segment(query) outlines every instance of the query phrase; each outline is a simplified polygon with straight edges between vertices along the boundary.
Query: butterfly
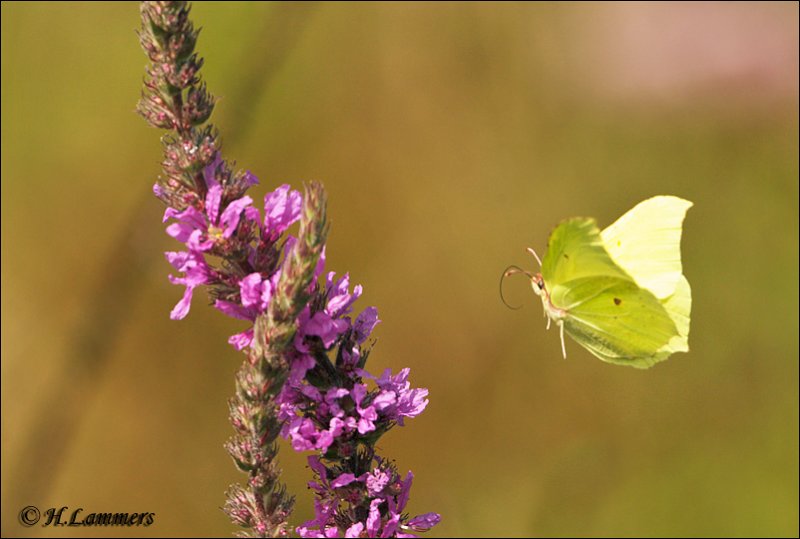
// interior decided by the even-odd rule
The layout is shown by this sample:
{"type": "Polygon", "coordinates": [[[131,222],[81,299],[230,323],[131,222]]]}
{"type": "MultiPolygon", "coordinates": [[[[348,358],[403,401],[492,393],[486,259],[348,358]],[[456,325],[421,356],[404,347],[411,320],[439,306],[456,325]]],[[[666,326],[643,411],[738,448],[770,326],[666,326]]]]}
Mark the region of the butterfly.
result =
{"type": "Polygon", "coordinates": [[[610,363],[646,369],[677,352],[688,352],[691,303],[691,288],[682,271],[680,244],[684,216],[693,203],[674,196],[656,196],[641,202],[601,232],[593,218],[571,218],[560,223],[551,234],[544,258],[540,259],[533,249],[527,249],[539,262],[541,270],[536,275],[512,265],[503,277],[518,273],[528,274],[534,292],[541,298],[549,330],[552,321],[560,328],[562,354],[566,358],[565,333],[598,358],[610,363]]]}

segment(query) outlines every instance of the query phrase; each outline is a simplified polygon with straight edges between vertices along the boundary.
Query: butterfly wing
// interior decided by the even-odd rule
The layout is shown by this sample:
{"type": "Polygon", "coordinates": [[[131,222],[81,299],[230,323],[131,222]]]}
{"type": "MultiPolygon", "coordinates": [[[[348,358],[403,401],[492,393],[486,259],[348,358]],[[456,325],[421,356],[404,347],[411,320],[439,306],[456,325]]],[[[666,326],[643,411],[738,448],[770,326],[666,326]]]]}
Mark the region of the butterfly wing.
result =
{"type": "Polygon", "coordinates": [[[549,291],[557,286],[578,278],[593,276],[609,276],[632,280],[612,259],[607,252],[595,220],[590,218],[573,218],[564,221],[558,225],[549,238],[547,251],[543,260],[541,273],[549,291]]]}
{"type": "Polygon", "coordinates": [[[623,215],[615,222],[601,232],[601,238],[607,252],[615,263],[634,279],[640,286],[649,290],[659,299],[666,299],[674,293],[682,276],[682,268],[680,248],[682,225],[686,213],[693,203],[674,196],[656,196],[640,203],[623,215]]]}
{"type": "Polygon", "coordinates": [[[680,256],[680,238],[682,221],[691,203],[675,197],[655,197],[638,205],[601,233],[592,218],[575,218],[564,221],[552,232],[541,268],[551,304],[565,313],[563,317],[564,329],[573,339],[603,361],[645,369],[669,357],[672,353],[688,351],[688,338],[691,303],[691,291],[687,280],[683,277],[680,256]]]}
{"type": "Polygon", "coordinates": [[[575,279],[554,288],[551,293],[551,302],[567,312],[564,321],[564,329],[573,339],[603,361],[640,368],[646,368],[668,357],[676,350],[671,347],[676,339],[680,339],[679,330],[664,305],[649,291],[640,287],[632,280],[611,276],[592,276],[575,279]]]}
{"type": "Polygon", "coordinates": [[[674,352],[689,352],[688,339],[690,323],[691,303],[691,288],[686,278],[682,274],[679,280],[674,293],[669,297],[661,302],[668,314],[675,324],[678,331],[678,335],[672,338],[666,347],[661,351],[669,355],[674,352]]]}

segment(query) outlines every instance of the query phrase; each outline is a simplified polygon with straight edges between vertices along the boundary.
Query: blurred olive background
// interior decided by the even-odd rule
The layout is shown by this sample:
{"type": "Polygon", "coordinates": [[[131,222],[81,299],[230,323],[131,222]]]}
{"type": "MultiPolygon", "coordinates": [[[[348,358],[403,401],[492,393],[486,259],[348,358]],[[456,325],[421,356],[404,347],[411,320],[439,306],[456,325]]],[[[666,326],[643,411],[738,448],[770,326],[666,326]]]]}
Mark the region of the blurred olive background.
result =
{"type": "MultiPolygon", "coordinates": [[[[429,536],[633,536],[798,535],[798,4],[276,4],[200,3],[193,9],[208,88],[221,98],[213,118],[225,141],[225,156],[260,176],[254,199],[283,182],[322,179],[329,193],[328,267],[365,285],[360,306],[378,305],[381,319],[370,369],[412,367],[412,384],[431,389],[427,412],[382,439],[382,452],[416,474],[409,512],[439,511],[444,520],[429,536]],[[543,249],[552,226],[568,216],[591,215],[604,227],[636,203],[655,194],[675,194],[694,201],[683,228],[684,270],[693,287],[691,350],[645,372],[604,364],[568,340],[568,360],[561,359],[557,332],[546,332],[540,304],[523,280],[507,282],[506,296],[524,309],[509,311],[499,300],[498,279],[507,264],[536,265],[524,247],[543,249]]],[[[159,133],[134,114],[145,62],[134,31],[138,26],[137,3],[2,3],[2,535],[229,535],[234,529],[220,510],[228,484],[241,480],[222,447],[230,432],[225,407],[241,357],[225,341],[244,326],[207,307],[204,293],[196,293],[191,315],[180,323],[167,317],[183,288],[169,285],[163,251],[176,247],[161,223],[162,206],[150,193],[160,165],[159,133]],[[149,529],[24,528],[16,518],[22,506],[157,513],[149,529]]],[[[286,481],[297,495],[296,524],[313,513],[304,458],[285,447],[281,454],[286,481]]]]}

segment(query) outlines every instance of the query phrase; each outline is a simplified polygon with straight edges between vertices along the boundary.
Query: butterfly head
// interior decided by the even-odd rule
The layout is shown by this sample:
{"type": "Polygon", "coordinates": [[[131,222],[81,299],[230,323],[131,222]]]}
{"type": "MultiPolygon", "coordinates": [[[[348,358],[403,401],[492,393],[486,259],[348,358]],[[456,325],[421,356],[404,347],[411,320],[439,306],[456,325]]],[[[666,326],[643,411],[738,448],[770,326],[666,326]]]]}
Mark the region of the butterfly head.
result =
{"type": "Polygon", "coordinates": [[[537,296],[541,296],[547,294],[544,281],[540,272],[536,274],[531,276],[531,285],[533,289],[537,296]]]}

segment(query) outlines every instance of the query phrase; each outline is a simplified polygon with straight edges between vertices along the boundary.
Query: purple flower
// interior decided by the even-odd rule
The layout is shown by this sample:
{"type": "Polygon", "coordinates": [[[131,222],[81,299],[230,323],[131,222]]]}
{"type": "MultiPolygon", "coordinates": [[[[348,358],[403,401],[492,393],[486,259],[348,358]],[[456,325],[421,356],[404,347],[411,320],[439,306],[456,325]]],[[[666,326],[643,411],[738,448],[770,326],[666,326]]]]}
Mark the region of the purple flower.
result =
{"type": "Polygon", "coordinates": [[[328,419],[328,429],[319,428],[312,419],[305,417],[295,417],[283,426],[282,432],[283,436],[290,439],[293,447],[296,451],[318,450],[324,453],[343,432],[352,432],[355,428],[355,420],[351,418],[343,418],[335,417],[328,419]]]}
{"type": "MultiPolygon", "coordinates": [[[[413,474],[409,471],[405,480],[400,483],[400,493],[395,497],[389,497],[387,500],[388,504],[389,522],[395,523],[391,530],[391,534],[396,534],[398,526],[401,529],[409,529],[416,532],[423,532],[438,524],[441,518],[439,514],[435,513],[426,513],[410,519],[406,523],[401,523],[401,518],[407,504],[413,479],[413,474]]],[[[414,535],[397,533],[397,537],[415,537],[414,535]]],[[[386,532],[388,532],[385,527],[383,537],[387,537],[386,532]]]]}
{"type": "Polygon", "coordinates": [[[428,513],[409,519],[405,512],[414,475],[409,472],[403,481],[392,464],[378,457],[374,457],[375,469],[357,477],[350,473],[340,473],[339,477],[329,480],[332,470],[327,468],[317,456],[311,456],[308,461],[318,480],[308,483],[317,495],[315,518],[303,524],[297,531],[302,537],[340,537],[345,526],[344,537],[416,537],[410,532],[422,532],[437,524],[441,518],[435,513],[428,513]],[[346,515],[365,515],[364,521],[348,523],[342,520],[346,515]],[[341,507],[349,505],[350,509],[342,512],[341,507]]]}
{"type": "Polygon", "coordinates": [[[366,484],[367,490],[370,496],[377,497],[390,482],[391,476],[387,471],[377,468],[371,472],[366,475],[366,484]]]}
{"type": "Polygon", "coordinates": [[[240,351],[251,345],[254,337],[254,328],[249,329],[244,331],[233,335],[229,337],[227,342],[232,345],[235,349],[240,351]]]}
{"type": "Polygon", "coordinates": [[[407,528],[417,532],[423,532],[428,530],[439,523],[442,517],[437,513],[429,512],[410,519],[404,526],[407,528]]]}
{"type": "Polygon", "coordinates": [[[367,394],[367,389],[365,384],[356,384],[350,393],[353,400],[356,405],[356,410],[360,416],[358,420],[358,432],[363,435],[376,429],[374,422],[378,419],[378,415],[377,411],[373,405],[361,406],[367,394]]]}
{"type": "Polygon", "coordinates": [[[410,369],[404,368],[395,376],[391,376],[391,369],[386,369],[380,378],[376,378],[366,371],[358,370],[360,375],[373,379],[381,390],[372,403],[383,417],[396,421],[400,426],[404,426],[404,418],[417,416],[424,410],[429,402],[427,398],[428,392],[426,388],[411,389],[408,380],[410,369]]]}
{"type": "Polygon", "coordinates": [[[301,414],[300,407],[305,401],[306,397],[301,390],[304,385],[303,380],[308,370],[312,369],[315,364],[314,358],[308,355],[303,354],[295,357],[292,361],[288,377],[281,392],[276,399],[278,406],[278,418],[284,425],[281,435],[285,438],[289,438],[289,433],[287,423],[297,417],[301,414]]]}
{"type": "Polygon", "coordinates": [[[360,344],[364,342],[372,332],[374,328],[380,321],[377,316],[377,308],[373,307],[368,307],[358,315],[354,324],[354,330],[356,341],[360,344]]]}
{"type": "Polygon", "coordinates": [[[220,184],[216,178],[217,172],[220,166],[224,164],[220,153],[218,151],[214,157],[213,161],[203,168],[203,177],[206,183],[206,187],[210,189],[213,186],[220,184]]]}
{"type": "Polygon", "coordinates": [[[361,353],[358,347],[354,347],[350,350],[344,349],[341,350],[342,364],[342,369],[344,373],[351,377],[353,376],[352,372],[358,365],[361,358],[361,353]]]}
{"type": "MultiPolygon", "coordinates": [[[[295,451],[308,451],[316,449],[321,435],[320,431],[315,427],[312,420],[305,418],[297,418],[290,423],[285,425],[284,429],[287,433],[283,436],[291,439],[292,446],[295,451]]],[[[331,444],[322,443],[326,450],[331,444]]]]}
{"type": "MultiPolygon", "coordinates": [[[[363,436],[380,428],[388,430],[392,422],[402,425],[405,417],[414,417],[423,411],[429,401],[425,398],[429,392],[425,388],[411,389],[407,379],[409,370],[405,369],[394,377],[388,369],[378,380],[359,368],[352,372],[374,379],[379,388],[370,392],[365,383],[355,382],[351,389],[333,386],[328,388],[324,394],[304,380],[305,373],[316,365],[314,358],[302,353],[294,362],[290,376],[277,400],[279,407],[278,418],[285,422],[281,434],[291,441],[293,448],[298,451],[316,450],[326,452],[339,438],[342,443],[347,443],[353,433],[363,436]]],[[[371,481],[372,489],[378,488],[379,479],[376,475],[371,481]]]]}
{"type": "Polygon", "coordinates": [[[368,390],[365,384],[356,383],[351,390],[335,387],[329,388],[323,396],[315,387],[302,383],[289,387],[285,386],[278,400],[280,408],[279,417],[286,422],[282,431],[283,436],[290,439],[294,448],[299,451],[314,450],[327,451],[337,438],[357,431],[361,436],[376,429],[376,422],[381,419],[375,406],[367,403],[368,390]],[[343,405],[343,399],[348,398],[349,405],[343,405]],[[313,412],[314,420],[306,416],[313,412]]]}
{"type": "Polygon", "coordinates": [[[242,183],[245,189],[259,184],[258,178],[248,170],[244,174],[242,178],[242,183]]]}
{"type": "Polygon", "coordinates": [[[248,196],[237,199],[230,203],[220,215],[219,208],[222,191],[221,186],[215,185],[210,188],[206,197],[205,214],[191,206],[180,212],[172,208],[167,208],[164,215],[163,221],[173,218],[177,221],[167,227],[168,235],[186,244],[189,249],[199,252],[209,251],[216,243],[231,237],[239,223],[241,213],[252,203],[252,199],[248,196]]]}
{"type": "Polygon", "coordinates": [[[165,255],[170,264],[177,270],[184,273],[184,276],[180,277],[169,276],[170,283],[184,285],[186,288],[183,297],[175,306],[170,314],[170,318],[177,320],[184,318],[189,312],[194,289],[198,286],[209,282],[212,272],[206,263],[202,255],[198,253],[190,251],[183,251],[179,252],[166,252],[165,255]]]}
{"type": "Polygon", "coordinates": [[[286,421],[282,430],[282,435],[291,440],[293,448],[297,451],[319,450],[325,452],[345,430],[352,431],[355,420],[351,418],[343,419],[344,414],[340,406],[334,406],[330,403],[321,402],[322,398],[318,391],[314,394],[315,389],[305,385],[298,389],[285,391],[281,398],[280,417],[286,421]],[[321,407],[332,413],[319,414],[318,422],[303,416],[302,411],[310,401],[312,408],[314,403],[319,403],[321,407]],[[328,428],[320,427],[319,423],[326,424],[328,428]],[[286,397],[286,392],[293,397],[286,397]],[[293,404],[286,405],[287,400],[293,404]]]}
{"type": "MultiPolygon", "coordinates": [[[[264,279],[260,273],[256,272],[248,275],[239,281],[240,295],[240,302],[234,302],[223,300],[216,300],[214,305],[218,310],[231,317],[247,321],[254,322],[258,315],[266,311],[281,272],[275,272],[270,279],[264,279]]],[[[234,335],[229,338],[228,342],[234,346],[238,351],[252,344],[253,332],[253,327],[245,331],[234,335]]]]}
{"type": "Polygon", "coordinates": [[[356,285],[352,293],[349,292],[349,274],[346,274],[338,280],[334,282],[335,272],[329,272],[326,279],[327,300],[325,312],[332,317],[340,317],[349,314],[352,309],[352,304],[362,295],[362,285],[356,285]]]}
{"type": "MultiPolygon", "coordinates": [[[[411,537],[410,532],[423,531],[438,523],[439,515],[430,513],[409,519],[405,511],[412,479],[411,473],[402,481],[394,466],[374,455],[374,443],[387,429],[421,413],[427,405],[428,389],[410,387],[407,368],[394,375],[387,369],[378,379],[361,369],[368,351],[362,348],[379,321],[376,307],[368,307],[352,320],[353,305],[363,292],[360,285],[351,286],[349,273],[337,278],[335,272],[327,272],[324,283],[320,282],[325,268],[324,246],[307,290],[312,297],[294,321],[296,329],[293,348],[284,352],[290,366],[283,388],[274,400],[276,419],[282,423],[281,433],[296,451],[315,451],[308,461],[317,478],[308,484],[316,492],[315,517],[295,529],[300,537],[411,537]],[[370,451],[376,465],[364,467],[356,457],[370,451]],[[339,345],[336,361],[325,356],[339,345]],[[335,463],[331,469],[325,467],[322,458],[335,463]],[[364,379],[374,380],[375,387],[370,389],[364,379]]],[[[201,209],[190,206],[180,212],[168,207],[163,220],[175,219],[167,228],[168,234],[187,245],[187,252],[166,253],[169,262],[184,275],[169,278],[174,283],[186,286],[183,299],[173,309],[172,318],[183,318],[188,312],[194,288],[202,284],[220,284],[215,307],[224,314],[251,323],[246,330],[230,337],[229,342],[240,350],[252,345],[255,320],[268,310],[276,292],[283,263],[299,239],[283,234],[302,215],[302,196],[285,184],[265,196],[263,218],[246,195],[223,206],[224,190],[217,179],[222,162],[219,156],[204,171],[207,190],[201,209]],[[203,254],[224,243],[224,249],[212,251],[223,258],[234,252],[239,259],[231,268],[223,264],[218,274],[207,263],[203,254]],[[243,218],[243,233],[234,235],[243,218]],[[260,232],[254,236],[248,232],[257,228],[260,232]]],[[[235,512],[240,520],[253,518],[254,513],[235,512]]],[[[256,531],[265,532],[266,524],[259,522],[252,525],[256,531]]],[[[237,186],[256,180],[247,173],[237,186]]]]}
{"type": "Polygon", "coordinates": [[[318,530],[312,530],[305,526],[301,526],[296,529],[298,535],[302,538],[335,538],[339,537],[339,531],[337,527],[333,526],[326,527],[322,531],[318,530]]]}
{"type": "Polygon", "coordinates": [[[309,481],[308,486],[316,491],[324,497],[330,497],[329,495],[333,490],[347,486],[355,482],[363,482],[363,476],[357,477],[350,473],[344,473],[332,481],[328,481],[328,471],[317,456],[309,456],[308,459],[309,466],[315,473],[320,481],[309,481]]]}
{"type": "Polygon", "coordinates": [[[335,489],[346,486],[357,480],[356,475],[349,473],[344,473],[331,483],[331,488],[335,489]]]}
{"type": "Polygon", "coordinates": [[[264,214],[263,230],[264,236],[274,242],[289,226],[300,218],[300,214],[302,207],[302,196],[298,191],[290,190],[289,184],[285,184],[265,196],[264,203],[264,214]]]}
{"type": "MultiPolygon", "coordinates": [[[[295,347],[302,352],[308,352],[308,348],[304,342],[306,337],[311,336],[319,337],[326,349],[331,348],[338,338],[351,328],[350,318],[346,316],[352,311],[352,305],[362,293],[362,285],[355,285],[352,294],[349,290],[349,274],[346,274],[338,280],[334,281],[335,272],[329,272],[326,278],[325,308],[312,314],[308,307],[303,311],[298,319],[299,329],[295,338],[295,347]]],[[[362,331],[372,327],[377,323],[377,311],[364,316],[361,322],[362,331]],[[374,321],[370,316],[374,314],[374,321]]],[[[321,272],[323,266],[319,263],[315,271],[321,272]]]]}
{"type": "Polygon", "coordinates": [[[360,537],[364,529],[364,524],[357,522],[348,528],[345,533],[345,538],[356,538],[360,537]]]}
{"type": "Polygon", "coordinates": [[[339,531],[335,525],[330,525],[333,521],[333,517],[339,500],[325,501],[316,498],[314,502],[315,510],[315,518],[306,522],[296,529],[299,536],[305,538],[334,537],[338,537],[339,531]]]}
{"type": "Polygon", "coordinates": [[[404,510],[410,495],[410,490],[413,480],[413,474],[410,470],[406,476],[405,480],[401,484],[401,488],[400,492],[396,498],[395,504],[390,503],[390,511],[400,513],[404,510]]]}
{"type": "Polygon", "coordinates": [[[253,203],[249,196],[244,196],[229,203],[225,209],[220,213],[220,206],[222,201],[223,189],[215,177],[217,167],[221,164],[221,159],[218,154],[216,160],[204,168],[204,175],[208,189],[205,199],[204,211],[202,212],[192,206],[187,207],[184,211],[180,212],[171,207],[166,210],[163,219],[164,223],[171,218],[177,220],[166,228],[167,233],[172,237],[186,244],[189,249],[200,252],[209,251],[216,243],[231,237],[239,223],[242,212],[253,203]]]}
{"type": "Polygon", "coordinates": [[[157,198],[162,199],[165,197],[166,193],[162,186],[160,184],[156,183],[155,183],[152,188],[154,194],[157,198]]]}
{"type": "Polygon", "coordinates": [[[349,320],[335,319],[325,312],[320,311],[314,314],[314,316],[309,318],[308,312],[304,311],[305,317],[301,314],[300,320],[301,330],[298,334],[301,338],[307,336],[316,336],[320,338],[326,348],[330,348],[339,336],[343,334],[349,327],[349,320]]]}
{"type": "Polygon", "coordinates": [[[254,309],[259,313],[264,312],[267,308],[277,284],[280,273],[276,272],[270,279],[264,279],[260,273],[256,272],[245,277],[239,282],[242,306],[249,309],[254,309]]]}
{"type": "Polygon", "coordinates": [[[369,537],[378,537],[381,524],[381,517],[379,507],[382,502],[382,499],[373,499],[370,504],[369,509],[369,513],[366,522],[366,529],[369,537]]]}
{"type": "Polygon", "coordinates": [[[300,355],[295,357],[291,364],[289,376],[285,387],[286,389],[297,386],[301,383],[307,372],[314,367],[315,361],[313,357],[306,355],[300,355]]]}
{"type": "MultiPolygon", "coordinates": [[[[255,309],[246,307],[238,303],[217,299],[213,305],[216,309],[230,317],[253,322],[258,314],[255,309]]],[[[255,333],[252,327],[245,331],[235,334],[228,339],[228,342],[238,350],[242,350],[251,345],[255,333]]]]}

